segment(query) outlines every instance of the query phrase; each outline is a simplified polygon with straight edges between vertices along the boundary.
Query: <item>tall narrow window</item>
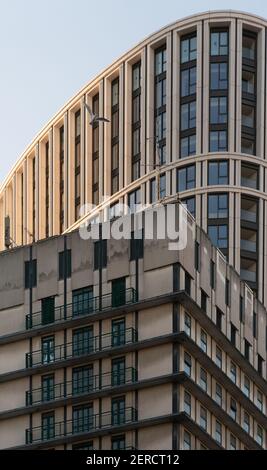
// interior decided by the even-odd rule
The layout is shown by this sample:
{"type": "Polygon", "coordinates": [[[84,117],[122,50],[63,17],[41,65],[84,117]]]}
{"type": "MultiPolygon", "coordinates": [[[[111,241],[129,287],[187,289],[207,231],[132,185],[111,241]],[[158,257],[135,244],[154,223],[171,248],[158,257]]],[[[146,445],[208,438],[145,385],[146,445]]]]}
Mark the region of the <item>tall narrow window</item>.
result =
{"type": "Polygon", "coordinates": [[[141,62],[139,62],[133,66],[132,71],[132,182],[140,177],[140,170],[141,148],[141,86],[141,62]]]}
{"type": "Polygon", "coordinates": [[[242,51],[242,118],[241,122],[242,126],[241,143],[241,152],[247,154],[256,155],[256,107],[257,89],[256,85],[257,81],[257,56],[257,36],[254,32],[243,30],[242,51]]]}
{"type": "Polygon", "coordinates": [[[59,151],[60,171],[60,211],[59,215],[60,221],[60,232],[61,234],[64,230],[64,126],[61,126],[59,130],[59,151]]]}
{"type": "Polygon", "coordinates": [[[22,171],[21,176],[21,242],[23,245],[24,239],[24,176],[22,171]]]}
{"type": "Polygon", "coordinates": [[[228,52],[228,30],[220,29],[212,29],[210,35],[210,105],[209,130],[210,134],[209,141],[209,151],[214,152],[227,151],[228,147],[228,52]]]}
{"type": "Polygon", "coordinates": [[[167,68],[166,45],[160,48],[155,51],[155,103],[154,107],[155,111],[155,154],[154,163],[162,165],[166,163],[166,88],[167,68]]]}
{"type": "Polygon", "coordinates": [[[47,141],[45,148],[45,196],[46,212],[45,210],[46,218],[46,222],[45,228],[46,238],[49,237],[49,141],[47,141]]]}
{"type": "Polygon", "coordinates": [[[111,141],[111,194],[116,193],[119,189],[119,77],[112,82],[111,87],[111,134],[112,132],[111,141]]]}
{"type": "Polygon", "coordinates": [[[180,51],[181,61],[180,84],[180,157],[182,158],[196,153],[196,69],[197,47],[197,42],[196,32],[181,38],[181,46],[180,51]]]}
{"type": "Polygon", "coordinates": [[[75,220],[76,220],[80,217],[79,210],[80,212],[81,192],[81,186],[80,188],[81,182],[80,176],[81,154],[81,114],[79,109],[75,114],[75,220]]]}
{"type": "Polygon", "coordinates": [[[228,253],[228,195],[221,193],[219,194],[210,194],[208,197],[208,234],[210,238],[212,243],[220,249],[226,257],[228,253]]]}
{"type": "MultiPolygon", "coordinates": [[[[92,197],[93,204],[98,205],[99,203],[99,121],[95,120],[93,124],[92,137],[92,183],[93,199],[92,197]]],[[[92,108],[93,106],[93,112],[95,115],[99,115],[99,93],[93,97],[92,108]]]]}

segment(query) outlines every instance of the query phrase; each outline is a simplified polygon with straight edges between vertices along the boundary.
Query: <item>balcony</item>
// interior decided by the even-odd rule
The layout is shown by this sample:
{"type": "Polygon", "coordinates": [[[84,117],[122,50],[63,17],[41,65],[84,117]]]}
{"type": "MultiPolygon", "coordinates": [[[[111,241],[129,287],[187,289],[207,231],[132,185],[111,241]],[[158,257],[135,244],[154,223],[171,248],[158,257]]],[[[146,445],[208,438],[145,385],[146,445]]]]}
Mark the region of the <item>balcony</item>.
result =
{"type": "Polygon", "coordinates": [[[103,429],[118,427],[138,421],[137,420],[137,409],[129,407],[118,413],[106,412],[89,416],[87,420],[83,419],[72,420],[57,422],[49,426],[42,426],[26,429],[26,444],[32,444],[34,443],[51,441],[57,439],[68,436],[94,433],[103,429]]]}
{"type": "Polygon", "coordinates": [[[255,211],[243,209],[241,209],[241,220],[248,222],[251,222],[256,223],[257,221],[257,212],[255,211]]]}
{"type": "Polygon", "coordinates": [[[242,250],[254,253],[256,253],[257,249],[257,246],[256,241],[253,241],[241,239],[241,248],[242,250]]]}
{"type": "Polygon", "coordinates": [[[129,367],[122,371],[121,373],[117,374],[113,372],[106,373],[99,375],[93,375],[86,380],[77,380],[79,381],[71,380],[71,381],[54,384],[47,389],[39,388],[26,392],[26,406],[38,405],[49,402],[71,397],[79,397],[86,396],[90,393],[99,392],[99,391],[128,384],[134,384],[137,380],[137,370],[131,367],[129,367]]]}
{"type": "Polygon", "coordinates": [[[251,271],[247,269],[240,269],[240,275],[242,280],[248,282],[256,283],[257,278],[256,273],[256,272],[251,271]]]}
{"type": "Polygon", "coordinates": [[[30,368],[36,366],[51,364],[68,359],[79,357],[87,356],[101,351],[110,350],[116,347],[137,342],[137,331],[133,328],[128,328],[118,334],[114,333],[109,333],[91,337],[87,343],[83,341],[76,343],[71,342],[54,346],[48,352],[41,349],[31,352],[26,353],[26,368],[30,368]]]}
{"type": "Polygon", "coordinates": [[[75,302],[75,309],[73,302],[64,306],[59,306],[44,315],[44,312],[40,311],[26,315],[26,328],[27,330],[50,324],[73,319],[86,315],[90,315],[106,310],[120,307],[126,305],[135,303],[137,300],[136,291],[132,288],[128,288],[115,296],[111,293],[100,296],[92,297],[86,301],[82,299],[79,303],[75,302]]]}

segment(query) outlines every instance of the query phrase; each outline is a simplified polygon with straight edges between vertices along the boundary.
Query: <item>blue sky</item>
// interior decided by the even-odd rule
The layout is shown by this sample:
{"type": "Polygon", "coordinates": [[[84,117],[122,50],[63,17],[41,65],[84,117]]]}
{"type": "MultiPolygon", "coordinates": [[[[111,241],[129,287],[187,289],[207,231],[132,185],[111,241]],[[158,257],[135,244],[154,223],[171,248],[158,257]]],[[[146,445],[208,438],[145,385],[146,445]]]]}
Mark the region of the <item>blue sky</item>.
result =
{"type": "Polygon", "coordinates": [[[254,13],[267,18],[267,5],[262,0],[246,1],[197,1],[189,0],[182,2],[175,0],[104,0],[96,2],[89,0],[47,0],[43,1],[29,0],[0,0],[1,13],[0,22],[0,101],[1,105],[0,120],[0,183],[24,150],[41,128],[59,109],[71,97],[94,76],[142,39],[167,24],[185,16],[199,12],[215,9],[234,9],[254,13]]]}

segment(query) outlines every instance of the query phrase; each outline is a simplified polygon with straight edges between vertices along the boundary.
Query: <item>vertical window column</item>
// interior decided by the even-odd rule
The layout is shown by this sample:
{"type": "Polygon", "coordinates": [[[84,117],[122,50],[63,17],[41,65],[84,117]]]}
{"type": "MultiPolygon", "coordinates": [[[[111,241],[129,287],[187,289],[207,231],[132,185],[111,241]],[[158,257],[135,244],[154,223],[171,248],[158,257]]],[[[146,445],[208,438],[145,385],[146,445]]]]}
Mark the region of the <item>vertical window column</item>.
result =
{"type": "MultiPolygon", "coordinates": [[[[98,205],[99,203],[99,121],[95,120],[93,124],[92,137],[92,175],[92,186],[93,196],[92,198],[93,204],[98,205]]],[[[99,117],[99,93],[93,97],[93,113],[99,117]]]]}
{"type": "Polygon", "coordinates": [[[228,46],[228,30],[222,29],[212,29],[210,35],[210,92],[209,115],[209,151],[213,152],[228,151],[228,63],[229,59],[228,46]]]}
{"type": "Polygon", "coordinates": [[[132,182],[140,177],[140,171],[141,149],[140,141],[141,135],[141,62],[139,62],[133,66],[132,73],[132,182]]]}
{"type": "Polygon", "coordinates": [[[75,114],[75,220],[78,220],[79,216],[80,204],[80,196],[81,192],[80,183],[81,183],[80,178],[80,174],[81,170],[80,166],[81,154],[81,114],[79,109],[75,114]]]}
{"type": "Polygon", "coordinates": [[[154,132],[155,140],[155,147],[154,164],[163,165],[166,163],[166,88],[167,66],[166,49],[166,45],[165,45],[155,51],[155,95],[154,99],[155,121],[155,128],[154,132]]]}
{"type": "Polygon", "coordinates": [[[59,130],[59,149],[60,169],[60,210],[59,214],[60,220],[60,232],[61,234],[64,230],[64,126],[61,126],[59,130]]]}
{"type": "Polygon", "coordinates": [[[111,130],[112,134],[111,139],[111,194],[116,193],[119,189],[119,77],[112,82],[111,87],[111,130]]]}
{"type": "Polygon", "coordinates": [[[45,229],[46,237],[49,237],[49,141],[47,141],[45,148],[45,196],[46,212],[45,210],[46,216],[45,229]]]}
{"type": "Polygon", "coordinates": [[[248,31],[243,31],[242,48],[242,118],[241,125],[242,123],[241,138],[241,152],[252,155],[256,155],[256,103],[257,93],[256,80],[257,64],[256,60],[257,44],[257,37],[255,33],[248,31]]]}
{"type": "Polygon", "coordinates": [[[36,162],[36,158],[34,157],[32,161],[32,229],[33,241],[35,241],[35,237],[36,235],[35,230],[35,226],[36,208],[36,183],[35,174],[36,162]]]}
{"type": "Polygon", "coordinates": [[[191,35],[183,36],[181,39],[180,54],[181,58],[180,73],[180,158],[196,154],[196,70],[197,48],[197,42],[196,33],[192,33],[191,35]]]}

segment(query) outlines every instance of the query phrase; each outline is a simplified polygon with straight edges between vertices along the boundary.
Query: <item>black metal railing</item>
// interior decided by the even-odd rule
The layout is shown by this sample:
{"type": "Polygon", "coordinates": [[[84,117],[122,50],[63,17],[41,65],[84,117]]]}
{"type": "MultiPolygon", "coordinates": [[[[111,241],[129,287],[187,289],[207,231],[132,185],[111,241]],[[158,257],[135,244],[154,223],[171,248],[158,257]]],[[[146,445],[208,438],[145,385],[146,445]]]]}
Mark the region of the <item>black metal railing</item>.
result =
{"type": "Polygon", "coordinates": [[[105,310],[120,307],[124,305],[135,303],[137,300],[136,290],[132,288],[129,288],[115,295],[111,293],[82,300],[73,302],[65,306],[63,305],[54,308],[50,311],[41,312],[41,311],[26,315],[26,330],[50,324],[81,317],[85,315],[90,315],[105,310]]]}
{"type": "Polygon", "coordinates": [[[112,349],[116,347],[136,342],[137,340],[137,331],[133,328],[127,328],[118,334],[116,333],[109,333],[101,335],[89,337],[86,341],[82,340],[76,342],[64,343],[50,348],[49,351],[40,349],[35,351],[26,353],[26,368],[53,363],[72,358],[85,356],[105,350],[112,349]]]}
{"type": "Polygon", "coordinates": [[[119,413],[106,412],[99,414],[93,414],[86,419],[76,419],[58,422],[52,424],[26,429],[26,444],[32,444],[38,442],[50,441],[52,440],[71,435],[82,434],[88,434],[98,430],[116,427],[137,421],[137,410],[131,406],[123,410],[119,413]]]}
{"type": "Polygon", "coordinates": [[[137,372],[136,368],[128,367],[118,373],[112,372],[104,373],[100,375],[90,375],[85,379],[74,380],[53,384],[47,387],[41,387],[30,391],[26,391],[26,406],[36,405],[38,404],[45,403],[64,398],[81,396],[98,391],[132,383],[137,382],[137,372]]]}

